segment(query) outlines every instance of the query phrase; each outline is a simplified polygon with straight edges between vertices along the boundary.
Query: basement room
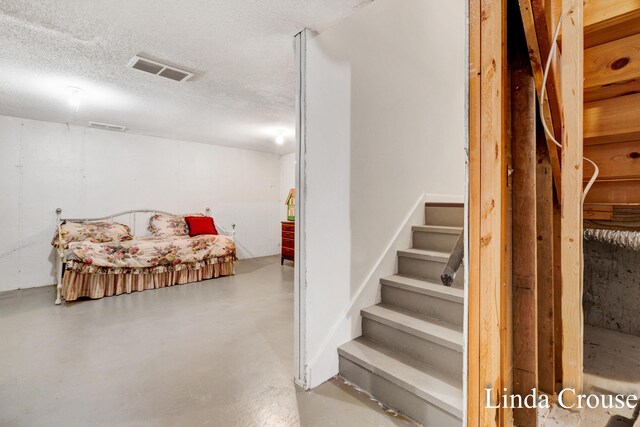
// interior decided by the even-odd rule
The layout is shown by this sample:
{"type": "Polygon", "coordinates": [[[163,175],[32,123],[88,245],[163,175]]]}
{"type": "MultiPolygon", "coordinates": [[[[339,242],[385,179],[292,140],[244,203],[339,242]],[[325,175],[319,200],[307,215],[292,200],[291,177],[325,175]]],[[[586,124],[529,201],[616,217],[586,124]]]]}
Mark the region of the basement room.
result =
{"type": "Polygon", "coordinates": [[[462,267],[465,176],[466,1],[380,0],[279,0],[243,3],[228,1],[6,1],[0,1],[0,216],[0,418],[0,426],[406,426],[436,422],[459,425],[463,417],[464,276],[462,267]],[[439,278],[456,247],[458,256],[446,287],[439,278]]]}

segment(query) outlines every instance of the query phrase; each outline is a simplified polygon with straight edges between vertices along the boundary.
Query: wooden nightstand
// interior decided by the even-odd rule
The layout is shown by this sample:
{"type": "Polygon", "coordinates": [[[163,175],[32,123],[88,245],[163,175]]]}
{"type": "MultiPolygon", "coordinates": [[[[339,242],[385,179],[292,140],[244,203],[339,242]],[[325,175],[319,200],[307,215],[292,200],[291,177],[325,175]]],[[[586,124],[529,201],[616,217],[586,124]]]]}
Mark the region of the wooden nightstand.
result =
{"type": "Polygon", "coordinates": [[[281,221],[282,233],[281,256],[281,265],[283,265],[285,259],[289,260],[294,262],[295,242],[295,221],[281,221]]]}

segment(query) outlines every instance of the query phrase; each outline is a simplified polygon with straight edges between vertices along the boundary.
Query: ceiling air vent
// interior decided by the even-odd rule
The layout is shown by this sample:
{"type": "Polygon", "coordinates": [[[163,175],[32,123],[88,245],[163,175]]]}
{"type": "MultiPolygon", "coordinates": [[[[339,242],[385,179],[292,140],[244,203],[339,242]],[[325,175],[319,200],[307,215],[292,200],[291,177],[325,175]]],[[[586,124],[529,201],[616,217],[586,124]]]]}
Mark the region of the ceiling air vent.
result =
{"type": "Polygon", "coordinates": [[[192,77],[193,73],[183,70],[155,61],[140,57],[137,55],[129,62],[128,67],[177,81],[185,81],[192,77]]]}
{"type": "Polygon", "coordinates": [[[127,128],[123,126],[94,122],[89,122],[89,127],[101,129],[106,130],[116,131],[123,132],[127,130],[127,128]]]}

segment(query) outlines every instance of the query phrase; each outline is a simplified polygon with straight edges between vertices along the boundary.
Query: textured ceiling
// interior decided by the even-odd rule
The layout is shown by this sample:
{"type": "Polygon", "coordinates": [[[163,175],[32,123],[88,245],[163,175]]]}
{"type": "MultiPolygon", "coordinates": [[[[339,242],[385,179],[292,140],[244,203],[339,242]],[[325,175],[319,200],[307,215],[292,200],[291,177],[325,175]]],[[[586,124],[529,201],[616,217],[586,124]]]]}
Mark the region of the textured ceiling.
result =
{"type": "Polygon", "coordinates": [[[86,125],[91,121],[122,125],[130,128],[128,132],[244,148],[281,154],[293,151],[295,70],[294,65],[293,36],[305,27],[319,30],[339,20],[370,0],[172,0],[135,1],[131,0],[0,0],[0,114],[48,121],[86,125]],[[125,67],[135,54],[171,64],[195,73],[191,80],[181,83],[125,67]],[[69,104],[69,86],[81,87],[80,106],[76,112],[69,104]],[[274,145],[274,138],[279,129],[286,129],[284,146],[274,145]]]}

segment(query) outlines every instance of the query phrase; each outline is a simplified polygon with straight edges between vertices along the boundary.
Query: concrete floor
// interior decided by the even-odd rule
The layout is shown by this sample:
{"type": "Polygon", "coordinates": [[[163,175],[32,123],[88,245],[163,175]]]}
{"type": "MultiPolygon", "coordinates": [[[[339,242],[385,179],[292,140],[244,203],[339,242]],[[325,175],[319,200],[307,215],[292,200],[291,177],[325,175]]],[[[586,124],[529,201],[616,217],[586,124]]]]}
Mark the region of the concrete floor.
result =
{"type": "Polygon", "coordinates": [[[409,421],[385,412],[365,395],[335,379],[310,392],[302,392],[293,386],[293,270],[290,265],[280,266],[278,256],[238,262],[237,276],[92,301],[83,301],[54,306],[54,288],[50,287],[0,293],[0,426],[283,426],[387,426],[410,425],[409,421]]]}
{"type": "MultiPolygon", "coordinates": [[[[640,395],[640,337],[625,334],[591,326],[585,325],[584,334],[584,385],[585,393],[594,394],[631,394],[640,395]]],[[[638,420],[638,413],[628,408],[621,409],[587,408],[579,412],[573,412],[554,407],[550,411],[540,410],[538,416],[538,426],[543,427],[623,427],[640,426],[638,420]]]]}

